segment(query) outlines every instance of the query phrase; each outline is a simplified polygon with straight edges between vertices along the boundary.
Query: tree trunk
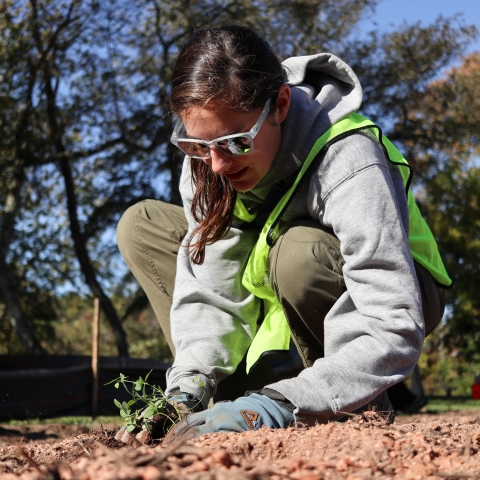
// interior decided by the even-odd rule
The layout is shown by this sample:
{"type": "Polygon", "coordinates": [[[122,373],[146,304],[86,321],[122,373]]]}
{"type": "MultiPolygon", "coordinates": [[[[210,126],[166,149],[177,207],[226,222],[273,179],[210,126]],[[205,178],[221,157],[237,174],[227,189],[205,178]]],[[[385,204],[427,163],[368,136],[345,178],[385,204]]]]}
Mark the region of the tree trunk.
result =
{"type": "MultiPolygon", "coordinates": [[[[78,219],[77,210],[77,202],[72,172],[69,162],[65,157],[65,149],[62,138],[63,130],[59,125],[57,119],[56,90],[52,87],[53,79],[49,65],[45,64],[44,69],[45,83],[44,83],[47,100],[47,106],[48,122],[51,130],[50,135],[54,146],[58,155],[60,168],[64,179],[67,198],[67,208],[69,217],[71,233],[77,258],[86,282],[94,296],[98,298],[102,309],[113,330],[118,351],[120,356],[128,356],[128,346],[125,332],[114,307],[108,296],[104,292],[96,277],[96,273],[91,263],[86,244],[78,219]]],[[[35,31],[34,35],[40,52],[44,51],[39,32],[35,31]]],[[[36,4],[32,1],[33,9],[36,10],[36,4]]]]}
{"type": "Polygon", "coordinates": [[[18,206],[21,189],[24,179],[24,161],[18,160],[13,173],[9,191],[7,195],[2,222],[2,227],[0,233],[0,290],[9,315],[11,324],[18,336],[22,344],[29,354],[44,354],[46,353],[38,341],[33,330],[27,320],[23,311],[17,290],[7,260],[7,256],[13,234],[16,214],[18,206]]]}
{"type": "Polygon", "coordinates": [[[2,252],[0,255],[0,290],[10,318],[10,322],[22,344],[29,354],[46,354],[45,350],[40,345],[31,327],[27,321],[23,312],[18,294],[6,260],[2,252]]]}
{"type": "Polygon", "coordinates": [[[179,188],[179,178],[181,172],[179,168],[180,162],[180,157],[177,149],[174,145],[169,142],[167,146],[167,156],[169,164],[169,168],[171,176],[170,183],[170,203],[181,206],[182,204],[179,188]]]}
{"type": "Polygon", "coordinates": [[[101,307],[105,314],[107,319],[113,330],[118,351],[120,356],[128,356],[128,346],[126,338],[126,334],[118,317],[116,310],[108,296],[104,292],[97,279],[95,271],[91,263],[83,234],[82,234],[77,214],[77,205],[71,168],[67,159],[63,158],[60,161],[61,171],[64,179],[67,198],[67,205],[70,223],[70,227],[75,250],[83,274],[86,282],[95,297],[99,299],[101,307]]]}

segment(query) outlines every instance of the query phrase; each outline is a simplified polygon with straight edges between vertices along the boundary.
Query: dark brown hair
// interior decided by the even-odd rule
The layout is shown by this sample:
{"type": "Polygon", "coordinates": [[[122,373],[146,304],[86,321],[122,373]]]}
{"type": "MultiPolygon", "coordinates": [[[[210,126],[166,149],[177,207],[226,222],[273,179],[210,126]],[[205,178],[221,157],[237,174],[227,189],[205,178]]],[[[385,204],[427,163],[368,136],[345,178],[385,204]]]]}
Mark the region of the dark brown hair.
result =
{"type": "MultiPolygon", "coordinates": [[[[172,76],[171,109],[174,114],[180,115],[193,106],[205,106],[213,100],[237,111],[248,112],[257,108],[263,108],[268,98],[272,98],[271,112],[275,112],[279,88],[285,81],[283,72],[280,62],[268,43],[255,32],[249,28],[238,25],[227,25],[223,26],[197,30],[180,52],[172,76]]],[[[192,215],[198,223],[189,240],[190,254],[194,263],[203,264],[206,246],[226,236],[231,226],[236,198],[236,193],[226,178],[213,172],[209,166],[200,160],[192,159],[191,164],[192,178],[195,188],[191,209],[192,215]],[[196,236],[195,244],[191,243],[196,236]]]]}

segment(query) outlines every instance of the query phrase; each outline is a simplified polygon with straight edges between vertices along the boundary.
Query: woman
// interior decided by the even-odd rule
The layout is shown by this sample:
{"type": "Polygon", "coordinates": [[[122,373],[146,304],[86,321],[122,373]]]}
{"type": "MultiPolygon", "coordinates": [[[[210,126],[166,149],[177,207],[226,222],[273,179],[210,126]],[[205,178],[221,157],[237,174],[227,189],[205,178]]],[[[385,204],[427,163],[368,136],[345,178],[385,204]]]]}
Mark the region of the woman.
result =
{"type": "Polygon", "coordinates": [[[159,202],[145,201],[128,210],[119,224],[117,238],[123,256],[148,296],[176,358],[167,375],[167,393],[172,400],[195,410],[170,432],[169,439],[194,437],[211,431],[233,431],[330,421],[373,404],[380,410],[391,410],[385,390],[407,377],[419,358],[425,335],[440,321],[444,307],[442,287],[450,284],[432,236],[407,192],[410,179],[408,164],[372,123],[353,113],[361,106],[362,92],[357,76],[344,62],[329,53],[290,59],[281,65],[268,43],[248,28],[232,25],[197,31],[179,55],[172,77],[172,112],[179,117],[171,140],[186,154],[180,182],[184,209],[159,202]],[[295,378],[278,381],[263,360],[265,353],[287,349],[292,338],[306,368],[295,378]],[[236,401],[219,403],[205,411],[213,396],[236,401]]]}

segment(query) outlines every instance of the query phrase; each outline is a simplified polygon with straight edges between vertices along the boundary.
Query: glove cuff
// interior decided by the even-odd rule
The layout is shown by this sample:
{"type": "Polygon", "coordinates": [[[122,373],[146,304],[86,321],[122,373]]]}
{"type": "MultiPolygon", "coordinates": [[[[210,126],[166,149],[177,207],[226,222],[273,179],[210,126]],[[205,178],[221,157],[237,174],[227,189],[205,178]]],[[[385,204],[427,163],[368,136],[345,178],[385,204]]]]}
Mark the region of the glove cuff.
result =
{"type": "Polygon", "coordinates": [[[258,391],[250,391],[246,392],[245,397],[253,393],[257,393],[261,395],[267,396],[269,398],[273,400],[282,408],[292,413],[297,407],[293,404],[280,393],[272,389],[264,388],[258,391]]]}
{"type": "Polygon", "coordinates": [[[201,401],[195,395],[187,393],[182,392],[179,390],[173,390],[168,396],[168,400],[171,402],[175,402],[183,404],[191,413],[196,413],[204,410],[204,406],[203,406],[201,401]]]}

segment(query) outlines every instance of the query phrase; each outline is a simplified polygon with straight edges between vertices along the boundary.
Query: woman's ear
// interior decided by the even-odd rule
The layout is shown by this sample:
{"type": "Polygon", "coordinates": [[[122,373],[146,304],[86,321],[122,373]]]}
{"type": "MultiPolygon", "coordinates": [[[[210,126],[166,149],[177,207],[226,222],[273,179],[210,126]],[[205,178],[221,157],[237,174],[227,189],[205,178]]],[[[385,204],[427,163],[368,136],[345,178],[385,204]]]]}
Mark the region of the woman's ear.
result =
{"type": "Polygon", "coordinates": [[[283,84],[280,88],[278,93],[277,106],[277,112],[279,124],[283,122],[287,116],[289,110],[291,98],[291,90],[288,84],[283,84]]]}

